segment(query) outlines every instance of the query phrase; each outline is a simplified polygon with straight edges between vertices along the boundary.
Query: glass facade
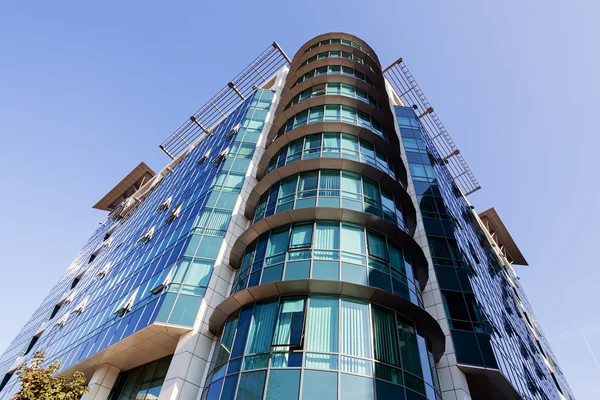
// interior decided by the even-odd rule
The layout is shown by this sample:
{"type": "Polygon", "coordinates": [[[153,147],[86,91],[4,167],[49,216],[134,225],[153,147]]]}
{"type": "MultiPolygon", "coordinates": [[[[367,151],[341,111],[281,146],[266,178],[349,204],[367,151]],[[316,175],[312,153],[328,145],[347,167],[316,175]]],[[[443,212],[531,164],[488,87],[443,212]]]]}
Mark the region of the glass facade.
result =
{"type": "MultiPolygon", "coordinates": [[[[254,96],[248,99],[216,127],[212,134],[195,147],[165,177],[155,177],[150,189],[137,201],[113,213],[89,240],[53,290],[0,359],[0,372],[7,371],[20,355],[23,362],[38,349],[45,349],[48,359],[62,359],[64,370],[89,358],[155,322],[191,327],[212,274],[212,269],[220,248],[268,111],[271,106],[274,93],[268,90],[258,90],[254,96]]],[[[16,389],[16,379],[10,379],[0,394],[1,399],[8,399],[16,389]]]]}
{"type": "Polygon", "coordinates": [[[319,42],[310,46],[305,52],[305,53],[321,46],[329,45],[334,44],[343,45],[355,48],[360,50],[364,53],[368,55],[369,54],[364,47],[357,43],[357,42],[346,39],[336,38],[328,39],[319,42]]]}
{"type": "Polygon", "coordinates": [[[445,164],[422,131],[413,109],[406,107],[394,107],[427,237],[430,251],[450,328],[458,363],[461,364],[500,370],[524,398],[537,399],[560,399],[559,388],[544,361],[548,356],[533,333],[528,327],[527,314],[523,312],[521,294],[511,284],[511,278],[514,274],[509,265],[502,265],[472,212],[471,207],[457,188],[445,164]]]}
{"type": "Polygon", "coordinates": [[[353,107],[339,104],[328,104],[326,105],[311,107],[298,113],[289,119],[287,121],[278,132],[276,138],[292,130],[305,125],[324,122],[341,122],[347,124],[363,127],[386,139],[387,137],[383,131],[380,123],[368,114],[353,107]]]}
{"type": "MultiPolygon", "coordinates": [[[[250,226],[267,223],[271,228],[246,246],[239,262],[240,267],[232,287],[232,297],[242,299],[249,293],[262,293],[269,284],[285,281],[314,280],[352,283],[360,293],[379,289],[395,304],[403,304],[402,299],[408,300],[426,315],[420,289],[426,283],[417,281],[412,263],[413,254],[396,240],[413,240],[405,224],[402,196],[408,196],[404,187],[398,180],[396,168],[386,153],[368,141],[349,134],[325,132],[299,137],[281,149],[270,160],[265,173],[273,175],[283,166],[318,158],[345,158],[356,163],[341,164],[340,169],[316,169],[268,179],[269,187],[258,200],[250,226]],[[281,224],[276,216],[287,211],[312,209],[318,207],[368,214],[372,220],[389,227],[387,235],[359,224],[327,219],[293,221],[296,214],[290,214],[293,222],[281,224]],[[368,176],[373,166],[376,170],[377,180],[368,176]],[[350,170],[350,165],[355,165],[360,173],[350,170]],[[398,232],[395,240],[388,232],[398,232]],[[381,170],[387,177],[381,180],[381,170]]],[[[203,396],[205,400],[228,399],[307,399],[312,397],[330,399],[439,399],[432,353],[421,328],[405,316],[378,304],[337,295],[306,295],[299,293],[247,304],[230,314],[222,329],[203,396]]],[[[379,121],[368,113],[347,105],[333,104],[326,100],[326,105],[308,107],[287,120],[276,134],[275,139],[305,125],[329,122],[364,128],[387,140],[379,121]]],[[[286,109],[315,97],[332,95],[350,97],[372,106],[372,112],[380,118],[384,115],[382,107],[374,98],[356,86],[333,81],[303,90],[288,103],[286,109]]],[[[355,77],[372,85],[372,80],[354,68],[332,65],[308,71],[297,83],[319,76],[341,74],[355,77]]],[[[343,58],[365,66],[364,59],[345,52],[327,51],[301,62],[300,67],[325,58],[343,58]]],[[[316,45],[337,44],[342,40],[330,39],[316,45]]]]}
{"type": "Polygon", "coordinates": [[[376,108],[381,111],[381,108],[376,100],[370,95],[363,90],[353,85],[336,82],[329,82],[327,83],[313,86],[304,90],[299,94],[293,97],[291,101],[285,106],[284,110],[288,109],[288,108],[305,100],[326,95],[338,95],[357,99],[376,108]]]}
{"type": "Polygon", "coordinates": [[[419,306],[423,306],[419,285],[411,261],[410,255],[393,239],[377,232],[355,224],[319,220],[312,222],[304,222],[278,228],[262,235],[248,247],[242,259],[242,264],[233,291],[237,292],[244,289],[266,283],[285,280],[312,279],[341,281],[379,288],[406,299],[419,306]]]}
{"type": "Polygon", "coordinates": [[[436,375],[432,356],[426,339],[420,328],[400,314],[388,309],[350,298],[327,296],[293,296],[272,299],[248,305],[229,318],[214,354],[213,367],[202,399],[313,399],[426,399],[436,400],[436,375]]]}
{"type": "Polygon", "coordinates": [[[322,52],[316,55],[311,57],[301,64],[302,67],[318,60],[330,58],[343,58],[355,61],[356,63],[364,65],[373,72],[375,72],[374,68],[366,61],[362,58],[356,55],[349,52],[341,51],[325,51],[327,52],[322,52]]]}
{"type": "Polygon", "coordinates": [[[241,92],[232,81],[224,90],[236,100],[226,113],[211,103],[221,122],[208,128],[192,116],[193,129],[201,129],[203,138],[176,156],[167,168],[128,194],[91,237],[34,315],[0,358],[0,400],[9,400],[18,388],[13,369],[43,348],[49,360],[63,360],[62,372],[84,368],[89,378],[107,364],[116,380],[101,400],[229,400],[299,399],[349,400],[440,400],[483,384],[496,388],[498,375],[525,398],[533,400],[573,400],[569,393],[561,391],[562,375],[532,314],[511,266],[503,262],[411,107],[395,106],[405,94],[388,95],[377,57],[363,41],[351,35],[335,33],[310,40],[289,64],[291,71],[310,71],[296,76],[284,67],[273,77],[263,77],[265,90],[239,80],[241,92]],[[474,386],[471,368],[486,376],[474,386]],[[132,361],[124,348],[143,355],[132,361]],[[448,373],[438,382],[436,365],[448,373]],[[441,358],[450,348],[454,355],[441,358]]]}
{"type": "Polygon", "coordinates": [[[368,178],[352,172],[337,170],[318,170],[309,171],[287,177],[276,183],[260,198],[255,213],[254,222],[274,214],[294,209],[317,207],[343,208],[372,214],[405,230],[404,219],[399,198],[395,198],[393,191],[368,178]]]}
{"type": "Polygon", "coordinates": [[[305,136],[295,140],[283,146],[270,160],[266,171],[267,174],[278,168],[298,161],[316,158],[341,158],[355,161],[372,166],[384,172],[393,178],[397,180],[396,171],[393,162],[399,160],[393,160],[386,154],[384,150],[377,147],[368,141],[349,134],[333,132],[324,132],[305,136]]]}
{"type": "Polygon", "coordinates": [[[297,79],[296,84],[299,84],[312,78],[325,75],[343,75],[353,77],[360,80],[365,82],[371,86],[376,87],[376,86],[372,79],[359,70],[350,67],[339,65],[328,65],[330,66],[325,66],[314,69],[307,72],[304,75],[297,79]]]}
{"type": "Polygon", "coordinates": [[[170,364],[173,357],[169,356],[127,371],[120,373],[114,386],[107,400],[154,400],[158,398],[170,364]]]}

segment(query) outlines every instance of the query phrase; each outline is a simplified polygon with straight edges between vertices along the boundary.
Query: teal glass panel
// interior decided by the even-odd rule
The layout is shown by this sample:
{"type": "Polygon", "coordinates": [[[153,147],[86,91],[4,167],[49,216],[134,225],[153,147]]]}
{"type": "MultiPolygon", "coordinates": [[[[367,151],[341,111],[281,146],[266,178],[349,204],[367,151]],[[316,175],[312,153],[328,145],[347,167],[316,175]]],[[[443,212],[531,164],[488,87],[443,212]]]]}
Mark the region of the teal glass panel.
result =
{"type": "Polygon", "coordinates": [[[339,198],[331,197],[320,197],[318,200],[318,206],[320,207],[339,208],[340,206],[340,200],[339,198]]]}
{"type": "Polygon", "coordinates": [[[292,229],[292,231],[289,248],[293,249],[296,248],[310,247],[312,243],[313,223],[307,223],[303,224],[295,224],[292,229]]]}
{"type": "Polygon", "coordinates": [[[342,278],[341,280],[362,285],[367,285],[366,267],[359,265],[342,262],[342,278]]]}
{"type": "Polygon", "coordinates": [[[187,246],[185,253],[186,256],[192,256],[195,254],[202,237],[202,236],[193,234],[187,246]]]}
{"type": "Polygon", "coordinates": [[[308,173],[304,173],[300,175],[299,185],[298,190],[298,197],[309,197],[316,196],[316,192],[318,181],[318,172],[310,172],[308,173]]]}
{"type": "Polygon", "coordinates": [[[288,262],[285,269],[284,280],[293,280],[308,279],[310,272],[310,260],[305,260],[307,261],[302,261],[288,262]]]}
{"type": "MultiPolygon", "coordinates": [[[[340,144],[340,133],[324,133],[323,138],[323,152],[339,152],[340,144]]],[[[326,119],[327,117],[327,107],[326,109],[326,119]]],[[[337,111],[337,106],[336,109],[337,111]]]]}
{"type": "Polygon", "coordinates": [[[339,280],[339,262],[335,261],[313,260],[312,279],[331,280],[339,280]]]}
{"type": "Polygon", "coordinates": [[[313,400],[317,399],[322,400],[338,400],[338,374],[335,372],[330,372],[309,370],[305,370],[304,373],[302,391],[302,400],[313,400]]]}
{"type": "Polygon", "coordinates": [[[331,171],[325,170],[321,171],[320,178],[319,186],[320,190],[319,192],[319,196],[332,197],[340,197],[340,171],[331,171]]]}
{"type": "Polygon", "coordinates": [[[380,200],[380,196],[379,187],[377,183],[370,180],[366,178],[363,178],[363,183],[364,193],[366,197],[376,201],[379,202],[380,200]]]}
{"type": "Polygon", "coordinates": [[[346,374],[341,374],[340,391],[341,399],[346,400],[372,400],[374,397],[373,379],[363,377],[346,374]]]}
{"type": "Polygon", "coordinates": [[[167,318],[168,318],[171,312],[173,305],[176,301],[177,295],[176,293],[167,293],[164,300],[160,306],[160,309],[154,321],[161,322],[167,322],[167,318]]]}
{"type": "MultiPolygon", "coordinates": [[[[307,208],[311,208],[315,207],[317,202],[317,198],[315,197],[311,197],[313,198],[297,199],[294,208],[296,209],[307,208]]],[[[278,207],[278,212],[280,212],[280,210],[278,207]]]]}
{"type": "Polygon", "coordinates": [[[172,281],[175,282],[182,283],[185,276],[188,271],[191,260],[190,258],[185,257],[181,259],[178,261],[177,266],[174,270],[175,270],[172,281]]]}
{"type": "Polygon", "coordinates": [[[279,265],[264,268],[261,279],[261,284],[264,284],[277,281],[281,281],[283,270],[283,264],[279,264],[279,265]]]}
{"type": "Polygon", "coordinates": [[[203,297],[180,294],[176,302],[172,312],[169,318],[168,323],[177,325],[192,326],[196,317],[202,298],[203,297]]]}
{"type": "Polygon", "coordinates": [[[197,257],[216,259],[222,242],[222,238],[220,237],[204,236],[198,249],[196,253],[197,257]]]}
{"type": "Polygon", "coordinates": [[[280,352],[276,353],[272,353],[271,362],[271,368],[280,368],[297,367],[301,367],[302,363],[302,353],[297,353],[280,352]]]}
{"type": "Polygon", "coordinates": [[[300,380],[300,376],[301,370],[297,369],[298,370],[272,370],[270,371],[266,397],[267,400],[297,400],[299,396],[300,380]]]}
{"type": "Polygon", "coordinates": [[[325,111],[324,121],[339,121],[340,119],[341,113],[340,106],[338,105],[327,105],[325,111]]]}
{"type": "Polygon", "coordinates": [[[244,358],[244,362],[243,369],[244,371],[251,370],[267,368],[269,358],[269,354],[262,354],[260,355],[252,356],[248,356],[244,358]]]}
{"type": "Polygon", "coordinates": [[[263,396],[266,375],[266,371],[259,371],[246,373],[241,374],[238,390],[237,397],[238,399],[251,400],[262,400],[263,396]]]}
{"type": "Polygon", "coordinates": [[[341,139],[341,145],[343,152],[353,155],[358,155],[359,151],[359,145],[358,138],[355,136],[347,134],[342,134],[341,139]]]}
{"type": "Polygon", "coordinates": [[[208,286],[209,281],[212,271],[213,263],[198,259],[194,259],[190,265],[184,280],[183,281],[184,284],[200,286],[208,286]]]}
{"type": "Polygon", "coordinates": [[[266,252],[267,257],[287,251],[288,245],[289,229],[286,229],[278,232],[274,232],[270,237],[269,244],[267,248],[267,254],[266,252]]]}
{"type": "Polygon", "coordinates": [[[295,193],[297,185],[297,176],[295,176],[284,179],[280,187],[279,198],[280,199],[284,199],[289,195],[295,193]]]}

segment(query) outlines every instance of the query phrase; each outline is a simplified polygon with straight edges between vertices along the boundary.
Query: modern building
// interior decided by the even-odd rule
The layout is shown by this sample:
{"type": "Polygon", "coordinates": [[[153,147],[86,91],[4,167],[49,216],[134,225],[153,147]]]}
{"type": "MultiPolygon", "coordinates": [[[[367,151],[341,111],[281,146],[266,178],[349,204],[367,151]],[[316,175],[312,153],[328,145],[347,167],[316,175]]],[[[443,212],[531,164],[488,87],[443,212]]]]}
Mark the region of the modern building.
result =
{"type": "Polygon", "coordinates": [[[574,398],[526,299],[515,270],[527,262],[493,207],[478,214],[466,197],[480,186],[401,58],[385,69],[372,48],[361,39],[345,33],[328,33],[307,41],[291,60],[275,42],[160,146],[172,162],[158,174],[142,162],[94,206],[108,215],[0,359],[0,400],[10,399],[19,386],[14,370],[37,350],[45,350],[49,360],[63,360],[62,372],[84,371],[89,380],[88,400],[346,399],[409,400],[517,399],[554,400],[574,398]]]}

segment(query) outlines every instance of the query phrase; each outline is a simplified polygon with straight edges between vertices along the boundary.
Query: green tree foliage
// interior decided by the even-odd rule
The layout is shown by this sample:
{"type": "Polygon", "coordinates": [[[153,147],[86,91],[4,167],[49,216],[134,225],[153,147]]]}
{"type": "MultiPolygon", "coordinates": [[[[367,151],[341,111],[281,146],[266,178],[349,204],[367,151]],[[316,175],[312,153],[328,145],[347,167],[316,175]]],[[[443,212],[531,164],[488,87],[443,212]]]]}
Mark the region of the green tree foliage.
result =
{"type": "Polygon", "coordinates": [[[60,368],[62,363],[59,359],[55,361],[45,368],[43,365],[45,355],[44,351],[37,351],[34,355],[29,365],[23,364],[18,367],[16,372],[20,379],[20,390],[12,400],[79,400],[81,396],[89,391],[84,374],[81,372],[75,372],[71,378],[64,375],[56,375],[60,368]]]}

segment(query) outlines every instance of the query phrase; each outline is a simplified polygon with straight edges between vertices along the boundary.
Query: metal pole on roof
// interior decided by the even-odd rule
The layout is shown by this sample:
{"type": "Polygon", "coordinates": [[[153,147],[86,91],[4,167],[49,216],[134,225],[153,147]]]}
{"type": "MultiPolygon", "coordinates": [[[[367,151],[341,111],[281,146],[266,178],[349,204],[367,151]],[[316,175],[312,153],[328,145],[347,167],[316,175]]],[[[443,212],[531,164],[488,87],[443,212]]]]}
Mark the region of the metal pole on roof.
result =
{"type": "Polygon", "coordinates": [[[274,48],[278,50],[281,54],[287,61],[287,62],[291,64],[291,60],[283,50],[278,43],[274,41],[272,45],[273,45],[274,48]]]}
{"type": "Polygon", "coordinates": [[[242,100],[245,100],[245,98],[241,92],[236,88],[233,82],[229,82],[228,84],[229,88],[233,90],[242,100]]]}
{"type": "MultiPolygon", "coordinates": [[[[212,133],[204,127],[196,118],[195,116],[191,116],[190,119],[192,121],[202,129],[206,134],[210,135],[212,133]]],[[[184,143],[189,146],[190,144],[183,138],[179,135],[181,139],[184,143]]]]}
{"type": "Polygon", "coordinates": [[[382,73],[384,73],[391,68],[397,64],[403,63],[402,62],[403,60],[401,56],[400,58],[399,58],[383,70],[382,73]]]}
{"type": "Polygon", "coordinates": [[[165,154],[173,160],[174,160],[174,158],[165,147],[161,144],[160,146],[159,144],[159,148],[164,152],[165,152],[165,154]]]}

